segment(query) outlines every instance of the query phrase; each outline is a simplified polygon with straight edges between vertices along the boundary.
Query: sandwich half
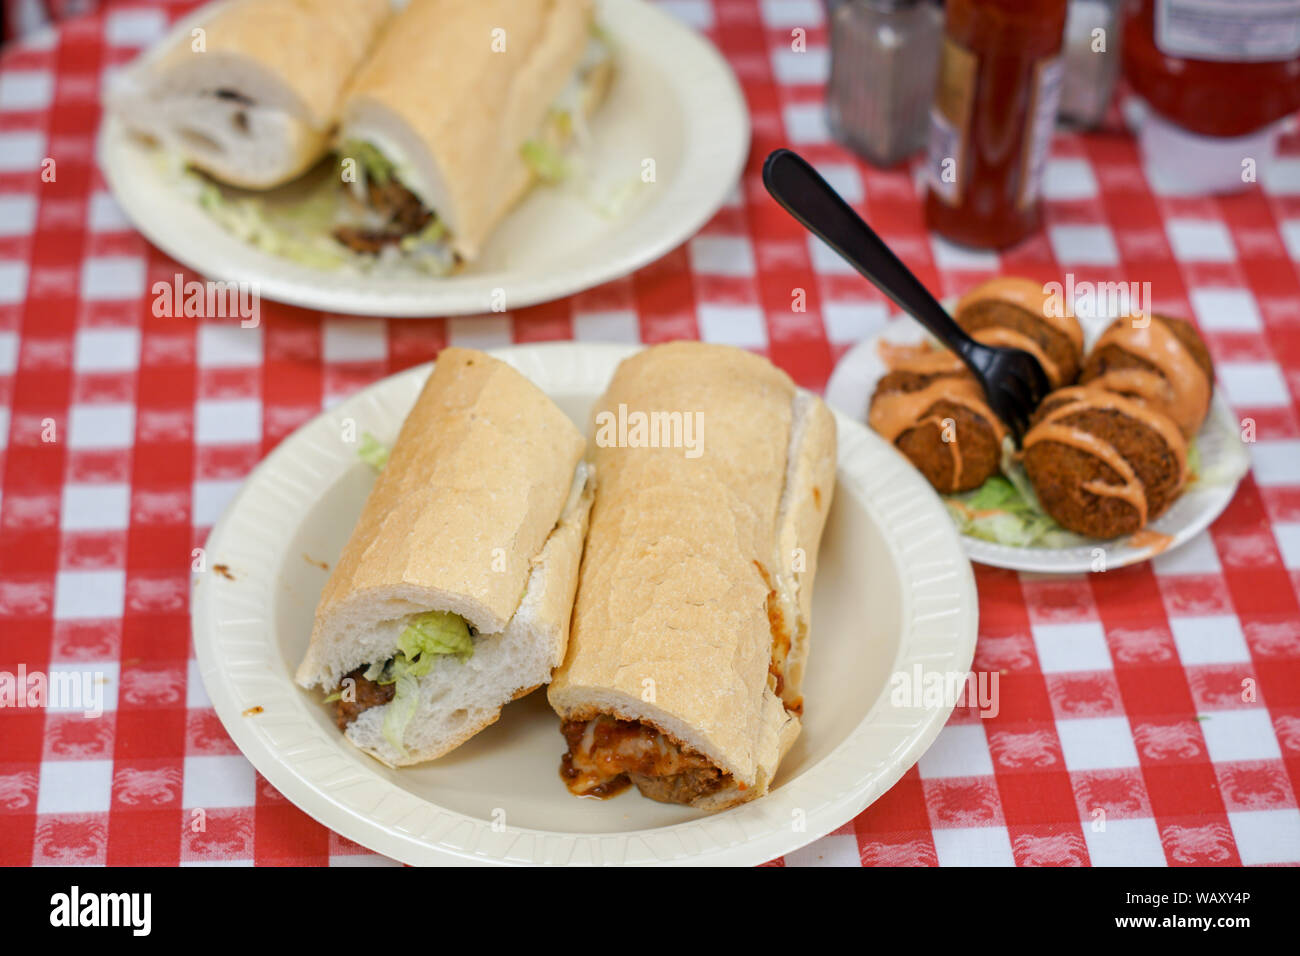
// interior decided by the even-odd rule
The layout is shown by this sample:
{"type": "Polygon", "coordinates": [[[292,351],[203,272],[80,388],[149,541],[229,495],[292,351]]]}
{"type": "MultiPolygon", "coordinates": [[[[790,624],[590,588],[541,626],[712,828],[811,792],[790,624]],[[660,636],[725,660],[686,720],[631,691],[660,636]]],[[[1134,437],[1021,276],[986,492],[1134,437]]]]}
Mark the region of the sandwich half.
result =
{"type": "Polygon", "coordinates": [[[432,271],[449,271],[476,258],[493,229],[538,179],[560,177],[560,151],[604,96],[612,74],[612,54],[593,24],[592,0],[414,0],[386,29],[374,53],[355,78],[343,102],[338,152],[354,194],[369,215],[334,230],[334,237],[357,254],[381,256],[404,253],[429,260],[432,271]]]}
{"type": "Polygon", "coordinates": [[[389,0],[231,0],[192,30],[176,34],[124,75],[110,97],[110,105],[128,127],[157,141],[192,166],[227,184],[260,191],[285,184],[318,162],[330,148],[341,92],[362,62],[391,11],[389,0]]]}
{"type": "Polygon", "coordinates": [[[764,359],[742,350],[698,343],[674,343],[649,349],[623,362],[596,411],[594,460],[600,479],[581,571],[567,656],[547,691],[569,745],[561,774],[577,796],[610,796],[631,783],[652,798],[715,811],[766,794],[781,759],[799,732],[817,551],[835,485],[836,441],[834,418],[821,400],[796,388],[791,379],[764,359]],[[688,415],[699,441],[694,451],[670,440],[664,430],[686,432],[688,415]],[[614,418],[629,424],[612,433],[608,427],[614,418]]]}
{"type": "Polygon", "coordinates": [[[497,720],[503,705],[546,683],[564,656],[580,560],[593,493],[593,470],[582,459],[586,440],[548,396],[510,366],[476,350],[444,349],[407,419],[320,599],[309,647],[295,677],[300,686],[323,688],[335,710],[336,722],[353,744],[387,765],[395,767],[436,759],[497,720]]]}

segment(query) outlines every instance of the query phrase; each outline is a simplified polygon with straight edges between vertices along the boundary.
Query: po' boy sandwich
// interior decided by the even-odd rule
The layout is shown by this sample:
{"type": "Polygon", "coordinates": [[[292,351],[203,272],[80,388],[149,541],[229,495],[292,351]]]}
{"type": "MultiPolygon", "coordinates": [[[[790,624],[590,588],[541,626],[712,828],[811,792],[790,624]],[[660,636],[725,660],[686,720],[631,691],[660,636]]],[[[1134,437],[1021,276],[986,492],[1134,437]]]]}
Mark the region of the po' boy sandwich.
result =
{"type": "Polygon", "coordinates": [[[195,29],[174,35],[165,45],[124,75],[111,97],[112,107],[128,127],[157,141],[191,165],[228,184],[261,191],[286,183],[317,163],[330,149],[342,90],[361,63],[391,11],[389,0],[231,0],[195,29]]]}
{"type": "Polygon", "coordinates": [[[781,759],[800,731],[801,688],[808,652],[812,589],[820,538],[835,486],[836,446],[834,418],[821,400],[796,388],[789,377],[762,358],[738,349],[695,343],[675,343],[649,349],[623,362],[596,411],[594,462],[600,476],[582,567],[567,656],[547,691],[569,746],[561,772],[573,794],[609,797],[631,783],[651,798],[715,811],[766,794],[781,759]],[[684,433],[690,415],[697,447],[685,449],[668,434],[684,433]]]}
{"type": "Polygon", "coordinates": [[[365,214],[356,223],[336,227],[334,238],[361,255],[422,257],[430,271],[449,271],[475,258],[497,224],[539,178],[558,177],[559,151],[605,94],[612,72],[610,52],[593,27],[592,0],[415,0],[393,20],[345,96],[338,151],[354,193],[365,214]]]}
{"type": "Polygon", "coordinates": [[[513,368],[478,351],[451,348],[444,350],[407,419],[320,599],[309,647],[295,677],[302,687],[323,687],[335,709],[336,722],[354,745],[392,767],[438,758],[497,720],[503,705],[545,683],[564,656],[580,558],[592,498],[593,470],[582,460],[585,438],[555,404],[513,368]]]}

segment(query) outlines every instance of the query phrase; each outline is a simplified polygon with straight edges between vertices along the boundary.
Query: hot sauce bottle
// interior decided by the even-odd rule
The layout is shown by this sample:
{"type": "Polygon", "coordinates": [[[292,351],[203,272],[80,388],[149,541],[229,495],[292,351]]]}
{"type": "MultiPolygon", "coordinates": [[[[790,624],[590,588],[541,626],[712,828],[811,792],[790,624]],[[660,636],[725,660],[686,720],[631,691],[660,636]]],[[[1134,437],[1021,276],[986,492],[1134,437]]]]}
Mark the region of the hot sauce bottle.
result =
{"type": "Polygon", "coordinates": [[[1300,109],[1300,0],[1127,0],[1123,59],[1128,82],[1159,114],[1194,134],[1216,137],[1237,137],[1252,133],[1300,109]]]}
{"type": "Polygon", "coordinates": [[[955,243],[986,248],[1003,248],[1026,238],[1041,226],[1039,195],[1063,80],[1062,44],[1068,0],[948,0],[939,78],[932,108],[925,211],[927,226],[955,243]]]}
{"type": "Polygon", "coordinates": [[[1129,84],[1147,106],[1146,112],[1138,112],[1137,134],[1145,169],[1160,191],[1169,194],[1204,194],[1231,193],[1246,189],[1271,165],[1288,116],[1300,107],[1300,0],[1128,0],[1123,62],[1129,84]]]}

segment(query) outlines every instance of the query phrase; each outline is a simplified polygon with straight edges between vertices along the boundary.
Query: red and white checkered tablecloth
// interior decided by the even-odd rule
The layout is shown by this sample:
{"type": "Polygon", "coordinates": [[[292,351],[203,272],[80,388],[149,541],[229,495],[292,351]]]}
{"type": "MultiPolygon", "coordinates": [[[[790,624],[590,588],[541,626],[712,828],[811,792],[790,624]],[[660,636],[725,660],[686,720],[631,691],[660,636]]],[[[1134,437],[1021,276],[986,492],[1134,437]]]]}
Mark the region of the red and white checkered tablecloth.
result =
{"type": "Polygon", "coordinates": [[[765,197],[758,167],[768,149],[791,144],[818,165],[934,290],[950,296],[999,271],[1049,279],[1152,282],[1156,309],[1196,319],[1212,349],[1229,403],[1255,426],[1254,467],[1225,515],[1193,544],[1145,565],[1099,575],[1046,578],[977,566],[981,622],[975,669],[1001,672],[1001,710],[993,720],[958,711],[933,747],[890,793],[839,831],[784,859],[784,864],[1300,864],[1300,324],[1300,139],[1286,141],[1283,158],[1262,185],[1232,199],[1160,197],[1142,174],[1132,139],[1117,132],[1057,136],[1047,178],[1047,230],[1006,255],[960,251],[924,231],[915,170],[880,172],[830,142],[821,110],[827,31],[818,0],[664,0],[662,5],[710,36],[736,69],[754,117],[755,145],[740,189],[697,238],[633,276],[561,301],[503,315],[414,321],[355,319],[263,303],[261,328],[153,316],[146,290],[182,270],[129,227],[92,159],[105,73],[130,59],[189,4],[123,3],[32,37],[0,56],[0,673],[98,673],[107,703],[102,717],[17,706],[0,707],[0,864],[358,863],[383,861],[304,816],[255,773],[224,733],[196,673],[189,632],[190,557],[248,472],[278,442],[329,404],[384,376],[431,358],[446,344],[488,346],[553,339],[654,342],[691,336],[761,350],[807,387],[822,388],[839,354],[885,322],[884,300],[765,197]],[[792,289],[806,289],[807,312],[791,312],[792,289]],[[807,53],[791,49],[794,28],[807,30],[807,53]],[[206,811],[206,830],[190,827],[194,809],[206,811]]]}

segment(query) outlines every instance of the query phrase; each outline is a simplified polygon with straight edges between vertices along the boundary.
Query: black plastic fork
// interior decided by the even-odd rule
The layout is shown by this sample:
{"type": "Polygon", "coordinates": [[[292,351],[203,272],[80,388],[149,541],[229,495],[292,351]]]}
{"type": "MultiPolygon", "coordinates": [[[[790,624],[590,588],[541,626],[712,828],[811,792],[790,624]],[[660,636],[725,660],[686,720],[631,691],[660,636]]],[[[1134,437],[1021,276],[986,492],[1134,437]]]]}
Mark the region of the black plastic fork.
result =
{"type": "Polygon", "coordinates": [[[1035,409],[1051,388],[1039,361],[1023,350],[985,345],[968,335],[884,242],[802,157],[787,149],[777,149],[766,158],[762,179],[771,196],[807,229],[823,241],[965,362],[982,386],[991,409],[1013,433],[1018,445],[1035,409]]]}

